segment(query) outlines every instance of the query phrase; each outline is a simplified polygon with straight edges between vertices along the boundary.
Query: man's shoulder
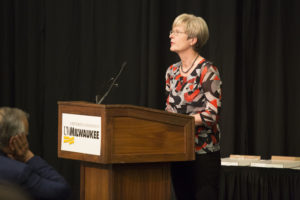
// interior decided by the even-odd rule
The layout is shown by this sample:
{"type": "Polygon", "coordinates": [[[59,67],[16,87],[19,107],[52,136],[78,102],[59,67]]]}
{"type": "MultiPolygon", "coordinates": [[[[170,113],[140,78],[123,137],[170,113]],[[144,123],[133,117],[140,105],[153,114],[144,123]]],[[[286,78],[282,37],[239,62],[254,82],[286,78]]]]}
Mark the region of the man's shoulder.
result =
{"type": "Polygon", "coordinates": [[[15,168],[18,169],[22,169],[28,166],[24,163],[11,159],[8,157],[1,155],[0,156],[0,160],[1,166],[0,164],[0,169],[5,168],[11,169],[11,170],[15,168]]]}
{"type": "Polygon", "coordinates": [[[3,180],[11,180],[18,181],[24,173],[25,170],[26,172],[27,165],[21,162],[14,160],[2,155],[0,155],[0,164],[1,162],[0,169],[0,179],[3,180]]]}

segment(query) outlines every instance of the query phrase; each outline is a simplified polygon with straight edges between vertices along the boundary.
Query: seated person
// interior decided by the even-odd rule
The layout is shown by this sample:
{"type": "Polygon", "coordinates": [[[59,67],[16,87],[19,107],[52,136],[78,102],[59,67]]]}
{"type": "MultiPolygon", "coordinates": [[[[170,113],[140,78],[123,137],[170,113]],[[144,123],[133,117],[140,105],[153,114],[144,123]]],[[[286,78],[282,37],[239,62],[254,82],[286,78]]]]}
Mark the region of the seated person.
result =
{"type": "Polygon", "coordinates": [[[33,154],[29,147],[27,139],[28,131],[29,127],[27,114],[23,111],[17,108],[2,107],[0,110],[0,181],[9,182],[13,184],[18,185],[25,191],[29,193],[33,199],[45,200],[43,199],[52,200],[61,200],[68,199],[71,190],[64,178],[45,161],[41,158],[33,154]]]}

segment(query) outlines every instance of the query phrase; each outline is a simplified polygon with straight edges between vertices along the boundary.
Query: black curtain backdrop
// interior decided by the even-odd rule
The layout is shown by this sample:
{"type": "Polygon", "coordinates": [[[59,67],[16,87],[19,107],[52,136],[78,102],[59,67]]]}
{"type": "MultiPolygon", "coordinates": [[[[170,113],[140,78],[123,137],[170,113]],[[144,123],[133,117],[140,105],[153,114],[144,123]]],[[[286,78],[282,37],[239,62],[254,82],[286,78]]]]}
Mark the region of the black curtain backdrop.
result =
{"type": "Polygon", "coordinates": [[[177,56],[169,51],[170,45],[168,35],[172,22],[176,16],[184,12],[202,16],[207,22],[210,29],[210,39],[200,54],[214,62],[221,72],[223,83],[223,98],[221,120],[222,137],[221,141],[222,155],[227,156],[232,153],[239,154],[253,154],[267,157],[273,155],[300,156],[300,136],[298,127],[299,121],[298,116],[300,109],[299,87],[300,9],[299,0],[243,0],[229,0],[225,1],[211,0],[136,0],[126,1],[112,0],[108,1],[96,0],[32,0],[28,1],[10,0],[1,0],[0,5],[0,106],[10,106],[22,108],[30,113],[30,131],[29,140],[33,151],[45,159],[67,178],[74,190],[73,199],[79,199],[79,162],[57,158],[57,101],[76,101],[80,100],[94,102],[96,94],[101,94],[105,91],[110,78],[116,75],[122,63],[127,60],[127,67],[118,81],[120,87],[114,88],[103,104],[129,104],[164,109],[164,77],[167,67],[178,60],[177,56]]]}

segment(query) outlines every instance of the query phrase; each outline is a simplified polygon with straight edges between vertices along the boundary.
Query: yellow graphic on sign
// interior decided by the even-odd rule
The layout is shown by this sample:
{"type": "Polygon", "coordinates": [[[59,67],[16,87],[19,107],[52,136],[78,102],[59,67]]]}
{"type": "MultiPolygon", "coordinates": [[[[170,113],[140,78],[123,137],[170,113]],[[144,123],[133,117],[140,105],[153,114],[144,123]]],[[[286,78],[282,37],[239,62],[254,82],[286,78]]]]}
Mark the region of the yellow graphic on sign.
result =
{"type": "Polygon", "coordinates": [[[74,137],[64,136],[64,143],[66,143],[73,144],[74,142],[74,137]]]}

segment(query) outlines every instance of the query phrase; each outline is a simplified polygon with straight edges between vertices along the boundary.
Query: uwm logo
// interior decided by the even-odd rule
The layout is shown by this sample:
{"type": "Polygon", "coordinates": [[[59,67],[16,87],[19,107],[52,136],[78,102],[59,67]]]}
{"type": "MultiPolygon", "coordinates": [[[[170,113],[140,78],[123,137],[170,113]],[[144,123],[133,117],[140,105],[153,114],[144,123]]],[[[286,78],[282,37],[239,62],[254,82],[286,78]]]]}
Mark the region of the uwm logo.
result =
{"type": "Polygon", "coordinates": [[[73,137],[65,136],[64,137],[64,143],[74,144],[74,135],[73,137]]]}

